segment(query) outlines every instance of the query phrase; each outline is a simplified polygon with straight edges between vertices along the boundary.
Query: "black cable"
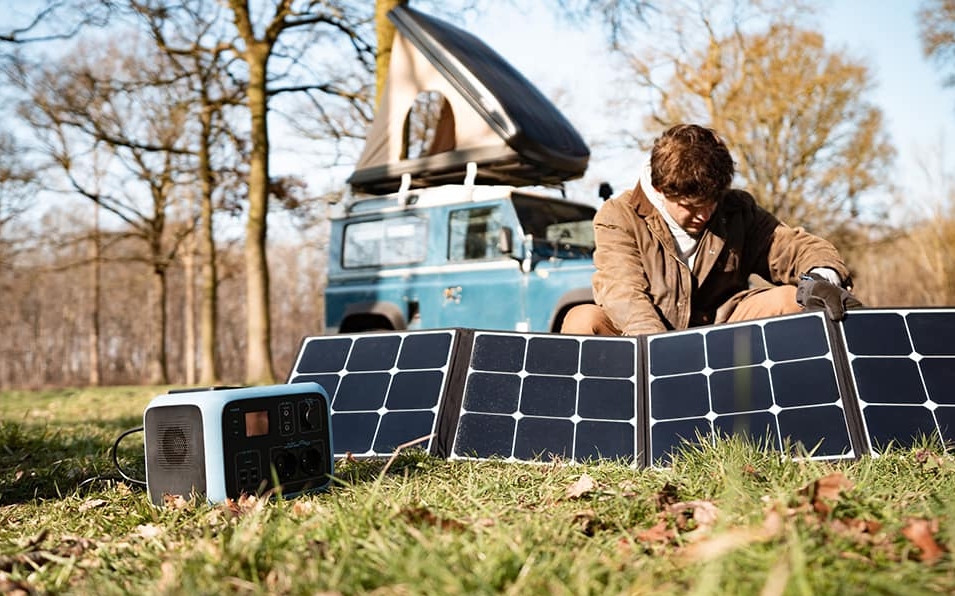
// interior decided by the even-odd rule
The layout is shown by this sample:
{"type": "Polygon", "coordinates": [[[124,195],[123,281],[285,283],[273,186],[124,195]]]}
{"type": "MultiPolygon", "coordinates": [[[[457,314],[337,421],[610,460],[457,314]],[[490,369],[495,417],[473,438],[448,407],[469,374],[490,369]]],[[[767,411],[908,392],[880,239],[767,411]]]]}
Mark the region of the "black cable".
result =
{"type": "Polygon", "coordinates": [[[111,450],[111,458],[116,469],[122,478],[136,485],[146,486],[146,482],[129,476],[122,468],[118,461],[117,452],[118,446],[123,439],[131,434],[144,431],[144,427],[140,426],[135,428],[129,429],[120,434],[114,443],[111,450]]]}

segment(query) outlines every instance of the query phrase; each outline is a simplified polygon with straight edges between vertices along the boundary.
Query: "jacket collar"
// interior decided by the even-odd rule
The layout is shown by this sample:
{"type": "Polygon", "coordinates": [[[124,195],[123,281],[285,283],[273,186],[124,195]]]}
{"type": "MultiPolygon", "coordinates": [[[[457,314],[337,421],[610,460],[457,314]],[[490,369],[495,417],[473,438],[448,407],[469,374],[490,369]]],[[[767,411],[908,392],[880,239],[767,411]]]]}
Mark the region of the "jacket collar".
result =
{"type": "Polygon", "coordinates": [[[628,201],[635,211],[641,217],[646,218],[658,211],[649,200],[638,181],[634,188],[629,194],[628,201]]]}

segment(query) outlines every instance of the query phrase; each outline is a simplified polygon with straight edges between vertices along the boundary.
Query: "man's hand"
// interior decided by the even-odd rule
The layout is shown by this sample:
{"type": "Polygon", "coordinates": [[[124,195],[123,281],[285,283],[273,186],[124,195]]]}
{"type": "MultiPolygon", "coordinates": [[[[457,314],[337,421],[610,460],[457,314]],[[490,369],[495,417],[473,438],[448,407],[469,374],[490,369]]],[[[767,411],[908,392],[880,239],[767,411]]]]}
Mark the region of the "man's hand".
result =
{"type": "Polygon", "coordinates": [[[806,273],[801,276],[797,286],[796,301],[806,310],[824,309],[832,321],[840,321],[845,318],[845,310],[862,307],[862,303],[847,290],[830,282],[820,275],[813,273],[806,273]]]}

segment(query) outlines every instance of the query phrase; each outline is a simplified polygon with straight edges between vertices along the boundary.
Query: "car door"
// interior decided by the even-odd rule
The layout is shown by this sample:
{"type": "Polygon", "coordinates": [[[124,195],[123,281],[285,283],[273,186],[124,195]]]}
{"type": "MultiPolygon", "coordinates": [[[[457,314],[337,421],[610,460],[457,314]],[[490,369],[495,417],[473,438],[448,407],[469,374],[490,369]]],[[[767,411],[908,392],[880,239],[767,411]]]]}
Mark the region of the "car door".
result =
{"type": "Polygon", "coordinates": [[[500,245],[501,229],[512,222],[512,213],[507,202],[452,208],[448,213],[448,230],[447,262],[442,269],[440,290],[442,301],[440,317],[442,326],[511,330],[523,328],[528,317],[524,307],[526,290],[519,261],[502,251],[500,245]]]}

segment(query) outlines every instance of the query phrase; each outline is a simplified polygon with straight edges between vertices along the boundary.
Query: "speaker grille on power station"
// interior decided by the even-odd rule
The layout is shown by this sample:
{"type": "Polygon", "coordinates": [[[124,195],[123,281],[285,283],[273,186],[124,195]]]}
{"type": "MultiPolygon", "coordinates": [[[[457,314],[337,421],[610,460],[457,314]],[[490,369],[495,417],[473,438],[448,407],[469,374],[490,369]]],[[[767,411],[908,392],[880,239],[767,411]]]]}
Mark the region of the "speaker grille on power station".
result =
{"type": "Polygon", "coordinates": [[[186,430],[190,429],[188,421],[184,419],[173,423],[166,422],[158,425],[160,439],[158,463],[165,469],[176,469],[187,464],[190,455],[186,430]]]}
{"type": "Polygon", "coordinates": [[[189,495],[194,494],[205,495],[206,475],[201,410],[195,405],[173,405],[148,409],[145,414],[145,437],[158,437],[156,441],[146,441],[147,481],[152,502],[158,505],[163,503],[163,494],[189,495]],[[156,462],[156,466],[150,466],[148,462],[156,462]],[[155,487],[162,487],[161,493],[155,487]]]}

